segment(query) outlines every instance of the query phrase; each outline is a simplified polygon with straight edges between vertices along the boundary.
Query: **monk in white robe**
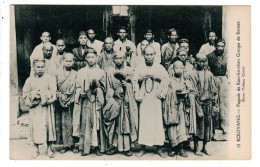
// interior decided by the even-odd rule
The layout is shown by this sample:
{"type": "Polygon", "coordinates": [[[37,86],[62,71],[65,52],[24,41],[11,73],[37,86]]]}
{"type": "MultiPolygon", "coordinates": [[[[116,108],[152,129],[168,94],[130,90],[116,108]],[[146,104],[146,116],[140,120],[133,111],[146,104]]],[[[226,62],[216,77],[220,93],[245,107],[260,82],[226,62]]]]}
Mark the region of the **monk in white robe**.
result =
{"type": "Polygon", "coordinates": [[[39,145],[47,143],[47,154],[50,158],[54,158],[54,154],[51,148],[52,143],[56,140],[54,110],[53,103],[56,99],[56,81],[54,77],[46,73],[45,72],[45,60],[33,60],[33,70],[34,74],[27,79],[23,88],[23,96],[26,105],[30,106],[29,115],[29,140],[33,143],[35,148],[35,152],[33,153],[32,158],[36,158],[40,154],[39,149],[39,145]]]}
{"type": "MultiPolygon", "coordinates": [[[[162,101],[165,97],[168,89],[169,79],[168,73],[162,65],[154,63],[155,50],[151,46],[145,47],[145,64],[141,65],[141,64],[137,67],[134,73],[133,80],[133,86],[136,100],[140,102],[140,107],[139,111],[140,115],[139,126],[139,134],[138,143],[143,145],[141,152],[136,156],[140,157],[145,154],[144,146],[162,146],[164,145],[165,137],[162,114],[162,101]]],[[[165,155],[162,151],[161,147],[156,151],[160,156],[165,158],[165,155]]]]}

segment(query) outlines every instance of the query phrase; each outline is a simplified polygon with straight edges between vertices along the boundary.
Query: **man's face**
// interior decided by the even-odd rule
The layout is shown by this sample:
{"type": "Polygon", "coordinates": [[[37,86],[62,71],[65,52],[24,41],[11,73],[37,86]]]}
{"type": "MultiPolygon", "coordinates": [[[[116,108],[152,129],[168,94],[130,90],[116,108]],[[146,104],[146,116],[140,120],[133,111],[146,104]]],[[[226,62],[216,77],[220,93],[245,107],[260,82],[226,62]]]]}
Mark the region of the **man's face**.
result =
{"type": "Polygon", "coordinates": [[[145,56],[144,54],[145,61],[147,65],[152,65],[154,60],[154,54],[155,56],[154,51],[154,50],[149,47],[146,49],[145,50],[145,56]]]}
{"type": "Polygon", "coordinates": [[[207,59],[205,58],[201,59],[198,59],[197,62],[197,67],[200,69],[204,69],[207,64],[207,59]]]}
{"type": "Polygon", "coordinates": [[[92,66],[95,65],[97,60],[97,56],[93,53],[88,53],[85,58],[85,59],[88,63],[91,67],[92,66]]]}
{"type": "Polygon", "coordinates": [[[225,48],[225,44],[222,42],[218,42],[217,45],[216,50],[218,54],[223,54],[225,48]]]}
{"type": "Polygon", "coordinates": [[[153,34],[151,33],[146,33],[145,35],[145,39],[148,41],[152,41],[153,37],[153,34]]]}
{"type": "Polygon", "coordinates": [[[74,62],[73,58],[75,57],[71,56],[66,56],[64,60],[64,67],[69,68],[71,68],[73,66],[74,62]]]}
{"type": "Polygon", "coordinates": [[[212,45],[215,41],[216,39],[216,34],[214,32],[210,32],[209,37],[209,41],[212,45]]]}
{"type": "Polygon", "coordinates": [[[45,58],[50,58],[52,55],[53,51],[53,47],[45,47],[47,48],[43,48],[43,54],[45,58]]]}
{"type": "Polygon", "coordinates": [[[125,61],[124,55],[118,55],[114,57],[114,64],[115,62],[116,66],[120,66],[119,67],[123,65],[124,59],[125,61]]]}
{"type": "Polygon", "coordinates": [[[178,75],[182,75],[183,71],[184,71],[184,67],[182,63],[180,62],[175,62],[174,66],[173,70],[174,68],[174,73],[178,75]]]}
{"type": "Polygon", "coordinates": [[[188,53],[189,50],[189,44],[187,43],[181,43],[180,46],[180,48],[184,48],[188,53]]]}
{"type": "Polygon", "coordinates": [[[45,68],[45,63],[41,62],[36,62],[34,65],[34,69],[35,73],[39,76],[42,76],[44,74],[45,68]]]}
{"type": "Polygon", "coordinates": [[[143,52],[145,48],[149,45],[149,42],[146,40],[145,40],[141,42],[141,47],[140,45],[141,48],[142,53],[143,52]]]}
{"type": "Polygon", "coordinates": [[[50,34],[46,32],[42,34],[41,38],[40,38],[43,43],[48,42],[51,40],[50,34]]]}
{"type": "Polygon", "coordinates": [[[56,46],[56,47],[59,53],[63,53],[65,48],[65,46],[64,41],[61,40],[57,41],[56,46]]]}
{"type": "Polygon", "coordinates": [[[120,29],[118,33],[120,39],[122,40],[126,39],[127,34],[126,30],[122,29],[120,29]]]}
{"type": "Polygon", "coordinates": [[[186,61],[187,57],[187,52],[183,51],[180,51],[178,56],[182,62],[186,61]]]}
{"type": "Polygon", "coordinates": [[[78,40],[80,44],[80,45],[85,46],[87,43],[87,36],[83,35],[81,35],[78,40]]]}
{"type": "Polygon", "coordinates": [[[95,35],[96,35],[94,31],[93,30],[89,30],[88,33],[88,37],[90,40],[94,40],[95,39],[95,35]]]}
{"type": "Polygon", "coordinates": [[[168,36],[168,37],[170,41],[170,42],[175,43],[176,43],[176,42],[178,38],[177,32],[176,31],[172,31],[170,36],[168,36]]]}
{"type": "Polygon", "coordinates": [[[106,39],[104,42],[105,50],[110,51],[113,49],[113,40],[111,39],[106,39]]]}

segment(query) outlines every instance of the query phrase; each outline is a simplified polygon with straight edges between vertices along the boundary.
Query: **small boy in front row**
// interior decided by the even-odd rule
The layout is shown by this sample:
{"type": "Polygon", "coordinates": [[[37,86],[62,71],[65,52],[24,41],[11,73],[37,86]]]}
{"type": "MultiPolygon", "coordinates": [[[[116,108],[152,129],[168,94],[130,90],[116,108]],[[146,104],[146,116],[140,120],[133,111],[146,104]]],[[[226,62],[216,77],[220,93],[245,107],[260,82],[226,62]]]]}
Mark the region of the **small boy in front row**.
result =
{"type": "Polygon", "coordinates": [[[31,76],[27,79],[23,88],[23,96],[26,105],[30,106],[29,113],[29,135],[30,133],[29,139],[33,144],[35,148],[32,157],[33,159],[37,157],[40,153],[39,149],[39,145],[47,143],[47,154],[50,158],[54,158],[54,154],[51,147],[53,142],[56,141],[56,137],[54,117],[54,109],[53,104],[56,99],[56,81],[54,77],[45,72],[45,59],[35,60],[32,62],[33,72],[31,76]]]}

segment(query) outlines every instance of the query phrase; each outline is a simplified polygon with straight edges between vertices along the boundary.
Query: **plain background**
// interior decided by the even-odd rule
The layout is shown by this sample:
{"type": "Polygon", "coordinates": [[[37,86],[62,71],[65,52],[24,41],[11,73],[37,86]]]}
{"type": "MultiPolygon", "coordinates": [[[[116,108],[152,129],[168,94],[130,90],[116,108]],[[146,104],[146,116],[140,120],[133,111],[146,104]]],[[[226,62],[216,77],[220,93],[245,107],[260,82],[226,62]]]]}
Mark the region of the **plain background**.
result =
{"type": "Polygon", "coordinates": [[[198,166],[202,167],[205,166],[234,166],[238,167],[243,166],[255,166],[260,164],[260,146],[259,142],[260,140],[259,129],[260,125],[259,122],[260,115],[258,107],[259,101],[257,97],[260,92],[260,77],[258,76],[260,68],[260,61],[257,50],[260,36],[259,32],[260,30],[259,20],[260,12],[260,3],[256,0],[214,0],[209,1],[197,0],[184,0],[178,1],[168,0],[151,0],[147,1],[129,0],[124,0],[123,3],[116,0],[86,2],[86,0],[59,0],[53,1],[47,0],[39,0],[36,2],[32,0],[23,0],[22,2],[18,0],[1,0],[1,6],[0,11],[1,15],[0,20],[1,27],[0,28],[0,39],[1,37],[0,45],[1,49],[0,58],[0,128],[0,158],[1,166],[11,166],[28,167],[32,166],[36,167],[56,166],[70,167],[74,166],[134,166],[138,165],[143,166],[198,166]],[[112,161],[10,161],[9,158],[9,33],[9,4],[34,4],[42,4],[84,4],[125,4],[162,5],[229,5],[250,5],[252,14],[252,35],[252,58],[251,62],[252,74],[252,138],[252,160],[246,161],[191,161],[193,160],[185,161],[112,161]]]}

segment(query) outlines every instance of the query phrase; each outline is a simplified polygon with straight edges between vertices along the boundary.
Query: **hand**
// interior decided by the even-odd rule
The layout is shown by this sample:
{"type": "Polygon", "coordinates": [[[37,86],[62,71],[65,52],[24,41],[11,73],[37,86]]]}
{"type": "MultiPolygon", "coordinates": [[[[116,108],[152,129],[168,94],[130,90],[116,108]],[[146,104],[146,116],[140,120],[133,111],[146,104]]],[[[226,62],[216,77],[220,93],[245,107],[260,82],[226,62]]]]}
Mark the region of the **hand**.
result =
{"type": "Polygon", "coordinates": [[[81,97],[86,97],[86,93],[85,92],[81,92],[81,97]]]}
{"type": "Polygon", "coordinates": [[[73,93],[69,91],[66,91],[65,94],[67,95],[71,95],[73,93]]]}
{"type": "Polygon", "coordinates": [[[124,86],[125,87],[127,83],[125,80],[121,80],[123,81],[121,82],[122,86],[124,86]]]}

